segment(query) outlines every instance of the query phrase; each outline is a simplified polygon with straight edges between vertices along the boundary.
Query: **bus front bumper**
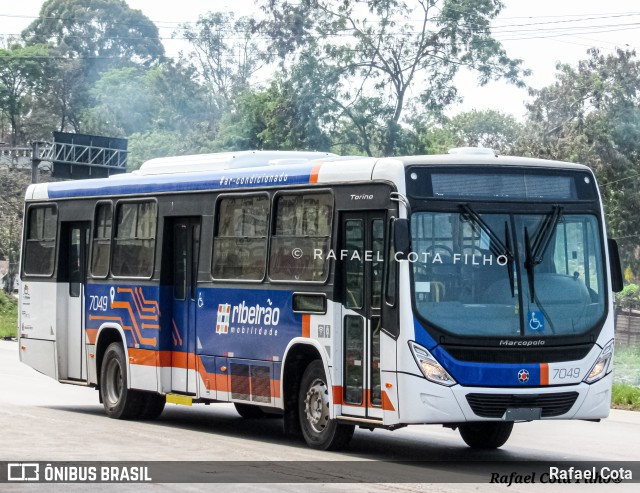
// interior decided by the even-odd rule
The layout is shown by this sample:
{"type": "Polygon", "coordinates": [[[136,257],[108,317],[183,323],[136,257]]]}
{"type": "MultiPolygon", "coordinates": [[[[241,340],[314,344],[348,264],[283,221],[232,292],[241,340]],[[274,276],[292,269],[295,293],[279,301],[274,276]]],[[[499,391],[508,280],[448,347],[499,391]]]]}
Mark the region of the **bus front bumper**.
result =
{"type": "Polygon", "coordinates": [[[401,424],[434,424],[457,423],[472,421],[503,421],[512,420],[515,415],[515,421],[534,419],[595,419],[606,418],[609,414],[611,398],[612,373],[592,384],[580,383],[572,385],[517,388],[507,387],[467,387],[460,385],[449,387],[436,384],[416,375],[398,373],[399,413],[401,424]],[[520,409],[507,413],[507,409],[520,409]],[[521,410],[532,409],[529,413],[521,410]]]}

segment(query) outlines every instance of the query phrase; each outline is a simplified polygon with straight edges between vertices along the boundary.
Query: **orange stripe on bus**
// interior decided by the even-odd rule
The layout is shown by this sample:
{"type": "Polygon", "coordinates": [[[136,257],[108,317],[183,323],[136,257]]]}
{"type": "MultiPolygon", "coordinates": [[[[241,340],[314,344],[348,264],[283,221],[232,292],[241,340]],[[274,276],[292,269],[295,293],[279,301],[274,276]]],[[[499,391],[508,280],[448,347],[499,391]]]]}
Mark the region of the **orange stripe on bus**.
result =
{"type": "Polygon", "coordinates": [[[343,387],[341,386],[332,386],[333,400],[333,404],[336,405],[342,405],[343,403],[343,387]]]}
{"type": "Polygon", "coordinates": [[[87,339],[90,345],[91,344],[95,344],[98,331],[98,329],[88,328],[86,328],[87,339]]]}
{"type": "Polygon", "coordinates": [[[306,338],[310,338],[310,315],[302,315],[302,336],[306,338]]]}
{"type": "Polygon", "coordinates": [[[318,182],[318,177],[320,169],[322,165],[320,164],[316,164],[312,169],[310,176],[309,183],[314,184],[318,182]]]}
{"type": "Polygon", "coordinates": [[[382,390],[381,394],[382,398],[382,409],[388,411],[395,411],[395,409],[393,405],[388,397],[386,392],[382,390]]]}
{"type": "Polygon", "coordinates": [[[549,383],[549,371],[548,364],[546,363],[541,363],[540,366],[540,385],[548,385],[549,383]]]}

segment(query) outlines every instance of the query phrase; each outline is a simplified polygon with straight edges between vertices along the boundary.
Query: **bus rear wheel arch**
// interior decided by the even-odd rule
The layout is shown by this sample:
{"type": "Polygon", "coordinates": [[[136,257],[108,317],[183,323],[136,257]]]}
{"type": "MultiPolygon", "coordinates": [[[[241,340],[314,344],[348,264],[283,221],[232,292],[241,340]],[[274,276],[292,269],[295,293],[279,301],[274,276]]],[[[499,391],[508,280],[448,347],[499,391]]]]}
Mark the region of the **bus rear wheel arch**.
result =
{"type": "Polygon", "coordinates": [[[303,437],[310,447],[322,450],[340,450],[349,444],[354,432],[354,426],[339,423],[336,419],[329,419],[331,402],[329,396],[329,390],[322,360],[314,360],[306,368],[300,382],[298,398],[298,416],[303,437]]]}
{"type": "Polygon", "coordinates": [[[107,416],[116,419],[137,419],[150,420],[157,419],[162,413],[165,407],[166,399],[164,395],[132,389],[128,388],[128,378],[125,351],[121,343],[117,341],[109,344],[103,354],[101,360],[99,393],[107,416]]]}

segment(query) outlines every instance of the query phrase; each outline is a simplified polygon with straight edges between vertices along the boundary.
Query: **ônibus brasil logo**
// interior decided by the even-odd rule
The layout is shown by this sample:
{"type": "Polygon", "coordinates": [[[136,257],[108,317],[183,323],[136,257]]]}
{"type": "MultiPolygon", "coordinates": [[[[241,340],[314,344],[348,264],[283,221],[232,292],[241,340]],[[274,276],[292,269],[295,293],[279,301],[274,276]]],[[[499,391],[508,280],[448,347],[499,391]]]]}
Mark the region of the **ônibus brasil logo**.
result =
{"type": "Polygon", "coordinates": [[[524,383],[528,382],[529,380],[529,372],[525,369],[521,369],[518,373],[518,378],[519,382],[524,383]]]}
{"type": "Polygon", "coordinates": [[[279,323],[280,311],[279,307],[272,307],[272,301],[268,298],[266,307],[259,304],[249,306],[243,300],[240,304],[234,305],[228,304],[219,304],[217,313],[216,330],[216,334],[244,334],[253,335],[276,336],[278,335],[277,327],[279,323]]]}

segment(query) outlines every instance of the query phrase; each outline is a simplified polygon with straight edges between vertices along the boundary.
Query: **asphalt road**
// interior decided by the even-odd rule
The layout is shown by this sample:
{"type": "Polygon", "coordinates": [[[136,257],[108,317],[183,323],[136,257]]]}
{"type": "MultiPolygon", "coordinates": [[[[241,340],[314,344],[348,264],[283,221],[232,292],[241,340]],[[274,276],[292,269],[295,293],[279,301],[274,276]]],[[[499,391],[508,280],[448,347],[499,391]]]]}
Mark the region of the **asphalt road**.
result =
{"type": "MultiPolygon", "coordinates": [[[[640,413],[614,410],[609,418],[599,423],[575,421],[549,421],[518,424],[506,446],[496,451],[473,451],[465,445],[457,432],[437,426],[414,426],[392,432],[381,430],[357,430],[348,450],[339,453],[320,452],[309,449],[303,442],[282,436],[280,419],[248,420],[240,418],[230,404],[187,407],[168,405],[160,419],[153,422],[118,421],[105,418],[96,390],[60,384],[19,363],[17,342],[0,341],[0,461],[83,461],[102,460],[117,461],[162,460],[209,461],[230,460],[247,461],[280,460],[284,461],[407,460],[450,460],[469,461],[486,460],[549,461],[572,460],[640,460],[640,413]]],[[[500,488],[515,492],[536,491],[637,491],[638,484],[604,485],[513,485],[509,487],[484,484],[375,484],[377,491],[494,491],[500,488]]],[[[295,484],[259,485],[148,484],[144,485],[91,485],[91,491],[212,491],[297,491],[317,486],[295,484]]],[[[87,485],[0,485],[1,491],[84,491],[87,485]]],[[[322,491],[372,491],[373,485],[322,484],[322,491]]]]}

